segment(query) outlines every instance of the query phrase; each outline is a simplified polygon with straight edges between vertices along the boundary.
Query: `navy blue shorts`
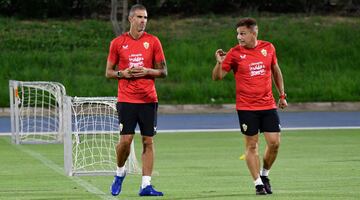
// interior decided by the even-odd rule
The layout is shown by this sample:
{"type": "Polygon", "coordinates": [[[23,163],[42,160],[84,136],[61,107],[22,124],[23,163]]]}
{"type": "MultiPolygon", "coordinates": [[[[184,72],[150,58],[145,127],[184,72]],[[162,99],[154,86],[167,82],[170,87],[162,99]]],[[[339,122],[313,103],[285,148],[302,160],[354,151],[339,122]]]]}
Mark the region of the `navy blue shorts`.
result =
{"type": "Polygon", "coordinates": [[[258,134],[259,132],[263,133],[264,132],[280,132],[281,130],[280,122],[278,114],[276,109],[272,109],[270,110],[249,111],[247,110],[239,110],[237,111],[239,120],[240,128],[242,133],[248,136],[252,136],[258,134]]]}
{"type": "Polygon", "coordinates": [[[134,134],[137,123],[140,129],[141,135],[146,136],[154,136],[156,133],[157,119],[157,115],[158,103],[135,103],[117,102],[117,109],[119,122],[120,132],[121,135],[130,134],[134,134]]]}

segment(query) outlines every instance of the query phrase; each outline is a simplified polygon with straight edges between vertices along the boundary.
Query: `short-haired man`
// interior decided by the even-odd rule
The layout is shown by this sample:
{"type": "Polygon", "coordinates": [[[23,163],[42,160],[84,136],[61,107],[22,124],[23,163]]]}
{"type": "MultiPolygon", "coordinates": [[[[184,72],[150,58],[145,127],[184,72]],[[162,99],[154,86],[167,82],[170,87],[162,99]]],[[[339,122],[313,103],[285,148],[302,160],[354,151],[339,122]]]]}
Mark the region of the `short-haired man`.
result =
{"type": "Polygon", "coordinates": [[[118,79],[118,99],[117,108],[119,119],[120,135],[120,140],[116,147],[117,159],[117,168],[115,177],[111,187],[111,194],[115,196],[120,194],[123,181],[126,175],[125,164],[130,152],[130,147],[133,140],[136,125],[139,125],[142,137],[143,150],[142,155],[142,182],[139,193],[140,196],[163,196],[163,193],[155,190],[151,184],[151,177],[153,169],[154,157],[154,145],[153,137],[156,133],[156,127],[158,100],[155,85],[155,78],[163,78],[167,76],[167,69],[162,46],[158,38],[145,32],[147,20],[147,9],[142,5],[136,3],[130,10],[128,19],[130,23],[130,30],[114,39],[111,43],[106,68],[106,77],[118,79]]]}
{"type": "Polygon", "coordinates": [[[280,143],[280,121],[278,116],[276,104],[272,92],[272,77],[279,94],[279,107],[283,108],[287,107],[286,94],[285,94],[282,74],[278,64],[275,49],[271,43],[257,39],[258,33],[258,28],[256,20],[252,18],[242,18],[237,24],[236,28],[239,44],[232,48],[227,53],[220,49],[216,50],[215,55],[217,62],[213,70],[212,75],[213,80],[221,80],[231,70],[233,71],[236,83],[236,105],[241,131],[244,135],[246,152],[246,160],[248,168],[254,181],[256,193],[258,195],[272,194],[270,183],[268,176],[271,167],[276,159],[280,143]],[[258,133],[263,132],[266,142],[266,147],[263,159],[263,166],[260,171],[260,162],[258,154],[258,133]]]}

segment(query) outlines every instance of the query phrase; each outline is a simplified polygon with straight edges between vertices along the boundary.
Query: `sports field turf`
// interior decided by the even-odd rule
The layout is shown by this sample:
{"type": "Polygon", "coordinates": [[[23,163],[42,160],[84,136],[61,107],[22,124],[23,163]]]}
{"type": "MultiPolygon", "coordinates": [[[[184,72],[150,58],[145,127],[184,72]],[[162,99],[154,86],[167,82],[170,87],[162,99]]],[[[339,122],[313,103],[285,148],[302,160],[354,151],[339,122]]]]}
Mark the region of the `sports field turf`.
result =
{"type": "MultiPolygon", "coordinates": [[[[282,144],[278,159],[270,173],[274,194],[260,197],[254,194],[254,187],[244,160],[238,159],[244,150],[243,140],[240,133],[230,132],[208,133],[173,133],[169,134],[161,133],[156,137],[156,158],[155,169],[160,175],[154,176],[152,182],[155,187],[165,193],[165,197],[151,199],[256,199],[264,198],[269,199],[359,199],[360,173],[360,130],[310,130],[306,131],[284,131],[282,135],[282,144]]],[[[68,177],[63,174],[63,145],[59,144],[43,145],[14,145],[10,143],[10,138],[3,135],[0,139],[0,199],[112,199],[108,189],[112,180],[112,176],[94,176],[68,177]]],[[[117,199],[140,199],[137,195],[141,179],[140,175],[128,175],[124,182],[123,191],[117,199]]],[[[140,150],[139,137],[136,137],[138,159],[140,150]]],[[[262,140],[260,147],[264,145],[262,140]]]]}

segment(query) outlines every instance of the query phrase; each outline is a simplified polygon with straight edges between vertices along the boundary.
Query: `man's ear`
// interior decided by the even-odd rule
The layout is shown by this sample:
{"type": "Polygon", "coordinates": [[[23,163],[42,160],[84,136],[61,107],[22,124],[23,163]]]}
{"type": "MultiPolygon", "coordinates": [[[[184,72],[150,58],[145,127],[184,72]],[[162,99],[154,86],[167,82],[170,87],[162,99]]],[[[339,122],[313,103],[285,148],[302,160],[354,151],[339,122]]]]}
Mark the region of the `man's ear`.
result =
{"type": "Polygon", "coordinates": [[[258,34],[258,27],[256,25],[254,28],[254,31],[253,31],[256,37],[258,34]]]}

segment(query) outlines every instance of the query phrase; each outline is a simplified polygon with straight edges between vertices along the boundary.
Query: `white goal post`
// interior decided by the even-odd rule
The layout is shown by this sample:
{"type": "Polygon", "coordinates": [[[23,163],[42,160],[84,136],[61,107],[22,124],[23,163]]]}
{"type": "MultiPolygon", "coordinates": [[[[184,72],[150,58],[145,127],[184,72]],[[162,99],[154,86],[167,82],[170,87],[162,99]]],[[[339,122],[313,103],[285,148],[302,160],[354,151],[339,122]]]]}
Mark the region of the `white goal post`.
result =
{"type": "Polygon", "coordinates": [[[11,117],[11,122],[12,142],[18,144],[29,144],[52,143],[61,143],[63,135],[63,98],[66,94],[65,88],[62,84],[55,82],[46,82],[40,81],[34,82],[10,80],[9,83],[10,103],[11,117]]]}
{"type": "MultiPolygon", "coordinates": [[[[66,114],[64,128],[65,126],[64,149],[64,163],[65,173],[70,176],[77,175],[105,175],[109,174],[114,175],[116,170],[116,153],[115,148],[120,138],[119,129],[118,116],[116,108],[116,103],[117,101],[115,97],[65,97],[65,112],[66,114]]],[[[126,163],[126,169],[128,173],[133,173],[137,174],[141,173],[141,168],[140,168],[135,155],[134,142],[132,142],[130,154],[126,163]]]]}
{"type": "MultiPolygon", "coordinates": [[[[64,167],[66,175],[90,175],[115,174],[116,166],[116,158],[115,147],[119,139],[119,128],[115,97],[67,97],[65,87],[61,84],[56,82],[34,81],[25,81],[9,80],[12,142],[16,144],[37,144],[64,143],[64,167]]],[[[136,158],[133,141],[131,147],[131,151],[128,159],[126,163],[126,170],[130,173],[141,173],[141,169],[136,158]]]]}

